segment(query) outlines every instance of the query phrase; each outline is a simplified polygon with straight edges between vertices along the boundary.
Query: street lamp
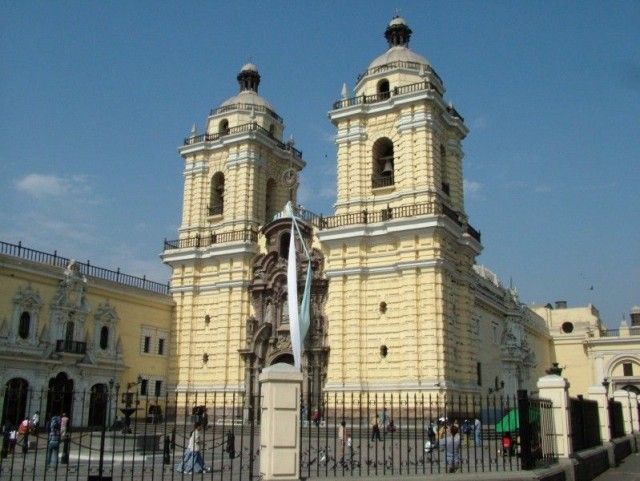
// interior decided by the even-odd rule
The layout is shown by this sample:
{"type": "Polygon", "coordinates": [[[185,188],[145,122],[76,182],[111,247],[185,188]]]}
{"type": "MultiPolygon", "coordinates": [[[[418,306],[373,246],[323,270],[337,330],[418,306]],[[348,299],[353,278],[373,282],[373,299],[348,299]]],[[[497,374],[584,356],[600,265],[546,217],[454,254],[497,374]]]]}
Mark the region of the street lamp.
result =
{"type": "Polygon", "coordinates": [[[606,395],[608,396],[609,392],[609,387],[611,383],[609,379],[608,378],[604,378],[602,382],[602,386],[604,387],[606,391],[606,395]]]}

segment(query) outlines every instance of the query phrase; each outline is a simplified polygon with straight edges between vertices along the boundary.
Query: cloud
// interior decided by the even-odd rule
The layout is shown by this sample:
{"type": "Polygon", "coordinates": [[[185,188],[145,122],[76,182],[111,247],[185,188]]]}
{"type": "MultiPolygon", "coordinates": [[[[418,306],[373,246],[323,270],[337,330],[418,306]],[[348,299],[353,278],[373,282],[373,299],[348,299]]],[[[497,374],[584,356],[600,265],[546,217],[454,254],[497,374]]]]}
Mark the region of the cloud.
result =
{"type": "Polygon", "coordinates": [[[487,120],[485,116],[481,115],[471,120],[470,125],[472,131],[480,131],[484,130],[487,126],[487,120]]]}
{"type": "Polygon", "coordinates": [[[465,194],[471,198],[479,196],[482,190],[482,184],[476,181],[464,180],[463,184],[465,194]]]}
{"type": "Polygon", "coordinates": [[[16,188],[20,191],[37,198],[52,197],[50,196],[59,197],[72,192],[86,193],[90,190],[88,185],[86,176],[76,175],[66,178],[54,175],[40,174],[29,174],[15,182],[16,188]]]}

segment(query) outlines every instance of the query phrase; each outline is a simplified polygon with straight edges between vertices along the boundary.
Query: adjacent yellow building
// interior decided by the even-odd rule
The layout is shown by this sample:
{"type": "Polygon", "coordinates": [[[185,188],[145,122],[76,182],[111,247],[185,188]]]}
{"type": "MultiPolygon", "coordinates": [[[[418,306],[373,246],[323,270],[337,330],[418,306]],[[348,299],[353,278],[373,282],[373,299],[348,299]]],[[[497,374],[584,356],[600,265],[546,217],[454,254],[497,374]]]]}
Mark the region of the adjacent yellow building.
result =
{"type": "Polygon", "coordinates": [[[45,416],[66,411],[78,424],[101,425],[106,415],[107,392],[125,391],[128,383],[136,383],[137,392],[152,399],[166,394],[167,370],[170,350],[169,337],[174,310],[174,304],[164,285],[67,259],[57,255],[36,251],[17,245],[0,243],[0,377],[0,385],[6,388],[0,398],[2,417],[14,422],[38,410],[45,416]]]}

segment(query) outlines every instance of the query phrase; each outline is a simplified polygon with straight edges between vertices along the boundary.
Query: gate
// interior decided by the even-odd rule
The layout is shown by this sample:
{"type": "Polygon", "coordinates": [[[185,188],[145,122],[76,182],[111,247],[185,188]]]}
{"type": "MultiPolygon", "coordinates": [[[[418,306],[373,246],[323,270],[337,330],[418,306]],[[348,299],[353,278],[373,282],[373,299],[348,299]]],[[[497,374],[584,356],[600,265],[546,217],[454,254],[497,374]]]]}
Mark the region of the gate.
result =
{"type": "MultiPolygon", "coordinates": [[[[141,396],[128,390],[122,393],[117,386],[110,386],[101,396],[102,415],[97,413],[96,391],[68,393],[68,420],[63,420],[56,411],[46,419],[41,419],[39,430],[33,429],[26,433],[18,433],[14,444],[11,433],[17,430],[17,424],[8,420],[3,427],[3,438],[0,453],[0,479],[12,481],[41,480],[77,481],[154,480],[189,480],[197,474],[198,479],[225,480],[250,480],[259,478],[260,395],[247,396],[242,392],[184,392],[167,394],[163,396],[141,396]],[[59,444],[50,441],[51,424],[62,424],[59,444]],[[100,426],[91,426],[97,418],[103,420],[100,426]],[[52,423],[52,416],[59,418],[52,423]]],[[[25,417],[37,411],[45,412],[45,405],[53,409],[50,399],[58,393],[28,391],[25,417]]],[[[25,396],[24,392],[4,392],[5,400],[19,395],[25,396]]]]}

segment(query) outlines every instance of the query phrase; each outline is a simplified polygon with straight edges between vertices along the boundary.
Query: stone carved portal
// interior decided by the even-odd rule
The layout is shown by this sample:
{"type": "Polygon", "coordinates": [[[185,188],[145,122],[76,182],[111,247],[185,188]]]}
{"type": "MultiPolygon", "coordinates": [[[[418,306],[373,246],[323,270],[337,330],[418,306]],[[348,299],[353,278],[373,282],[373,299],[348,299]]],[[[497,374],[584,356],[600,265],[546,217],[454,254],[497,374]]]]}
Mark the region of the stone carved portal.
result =
{"type": "MultiPolygon", "coordinates": [[[[254,315],[246,320],[246,348],[239,350],[245,362],[245,387],[247,397],[258,393],[258,376],[262,369],[276,363],[283,362],[293,364],[293,359],[289,327],[287,289],[287,261],[291,224],[289,219],[279,219],[268,224],[261,230],[266,239],[267,253],[259,255],[254,261],[252,280],[249,288],[254,315]]],[[[311,248],[312,228],[299,221],[300,230],[310,253],[313,273],[310,304],[310,327],[303,347],[302,360],[303,384],[303,401],[308,416],[316,409],[320,409],[322,388],[325,382],[329,350],[327,343],[327,329],[324,308],[327,292],[328,282],[323,275],[324,258],[319,250],[311,248]]],[[[299,241],[296,241],[296,249],[299,254],[298,279],[299,303],[301,300],[306,276],[307,262],[299,241]]]]}

